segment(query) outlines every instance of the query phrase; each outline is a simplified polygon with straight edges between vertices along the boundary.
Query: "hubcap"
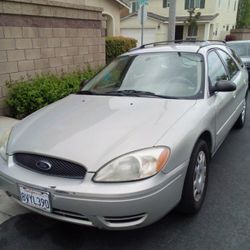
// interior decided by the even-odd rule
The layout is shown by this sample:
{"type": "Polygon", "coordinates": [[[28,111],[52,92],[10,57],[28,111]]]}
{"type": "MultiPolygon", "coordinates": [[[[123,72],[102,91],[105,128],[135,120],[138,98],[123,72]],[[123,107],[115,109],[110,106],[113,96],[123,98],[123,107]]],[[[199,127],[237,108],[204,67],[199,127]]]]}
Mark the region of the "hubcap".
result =
{"type": "Polygon", "coordinates": [[[244,123],[246,114],[246,100],[244,100],[243,111],[242,109],[241,117],[242,123],[244,123]]]}
{"type": "Polygon", "coordinates": [[[204,189],[206,181],[206,173],[207,169],[206,158],[204,151],[200,151],[198,154],[197,158],[196,163],[194,174],[193,191],[194,198],[197,203],[201,198],[204,190],[204,189]]]}

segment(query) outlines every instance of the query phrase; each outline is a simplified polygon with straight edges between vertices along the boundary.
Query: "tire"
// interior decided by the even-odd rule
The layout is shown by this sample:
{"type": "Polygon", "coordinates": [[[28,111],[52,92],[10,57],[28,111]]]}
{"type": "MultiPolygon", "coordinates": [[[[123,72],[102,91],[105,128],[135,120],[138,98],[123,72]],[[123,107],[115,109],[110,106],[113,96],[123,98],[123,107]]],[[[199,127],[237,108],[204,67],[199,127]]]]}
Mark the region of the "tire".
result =
{"type": "Polygon", "coordinates": [[[190,161],[186,175],[183,189],[182,193],[182,197],[177,209],[179,212],[187,214],[196,214],[201,208],[205,198],[207,188],[208,180],[208,170],[209,170],[208,166],[210,157],[208,145],[204,140],[200,139],[196,144],[191,155],[190,161]],[[197,164],[199,160],[200,164],[197,164]],[[202,164],[203,161],[203,166],[202,164]]]}
{"type": "Polygon", "coordinates": [[[244,100],[243,110],[242,111],[239,117],[236,122],[234,127],[238,129],[240,129],[244,127],[246,119],[246,115],[247,103],[247,95],[244,100]]]}

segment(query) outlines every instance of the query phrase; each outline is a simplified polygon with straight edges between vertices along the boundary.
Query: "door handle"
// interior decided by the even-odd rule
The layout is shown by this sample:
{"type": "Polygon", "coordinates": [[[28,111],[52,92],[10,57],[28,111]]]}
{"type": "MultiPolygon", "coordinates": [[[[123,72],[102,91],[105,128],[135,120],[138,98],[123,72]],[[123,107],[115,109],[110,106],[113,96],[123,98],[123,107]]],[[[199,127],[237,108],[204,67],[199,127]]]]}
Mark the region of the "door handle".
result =
{"type": "Polygon", "coordinates": [[[236,94],[234,94],[233,96],[234,100],[236,98],[236,94]]]}

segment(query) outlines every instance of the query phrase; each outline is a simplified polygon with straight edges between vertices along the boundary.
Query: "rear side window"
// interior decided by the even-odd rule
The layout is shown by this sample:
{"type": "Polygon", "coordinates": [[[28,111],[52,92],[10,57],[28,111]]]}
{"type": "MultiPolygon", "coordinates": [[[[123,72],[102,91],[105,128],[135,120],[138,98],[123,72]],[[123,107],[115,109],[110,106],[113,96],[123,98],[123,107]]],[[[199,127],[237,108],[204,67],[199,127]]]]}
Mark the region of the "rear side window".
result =
{"type": "Polygon", "coordinates": [[[237,65],[231,56],[230,56],[225,52],[221,50],[218,50],[218,52],[225,64],[228,70],[230,78],[231,80],[239,71],[239,69],[237,65]]]}
{"type": "Polygon", "coordinates": [[[215,51],[211,51],[208,55],[208,73],[210,81],[211,86],[215,86],[216,83],[221,80],[227,80],[228,78],[228,76],[225,68],[224,65],[219,57],[215,51]]]}

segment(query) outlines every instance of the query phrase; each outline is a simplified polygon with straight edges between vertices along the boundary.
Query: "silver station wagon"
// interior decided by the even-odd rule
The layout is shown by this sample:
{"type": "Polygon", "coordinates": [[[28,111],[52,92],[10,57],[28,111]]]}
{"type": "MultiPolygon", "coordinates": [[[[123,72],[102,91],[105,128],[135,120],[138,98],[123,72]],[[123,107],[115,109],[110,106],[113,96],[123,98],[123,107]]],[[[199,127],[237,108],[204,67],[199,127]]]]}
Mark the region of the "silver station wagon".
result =
{"type": "Polygon", "coordinates": [[[146,45],[120,56],[84,85],[77,94],[73,94],[36,112],[19,122],[11,129],[1,133],[0,154],[0,188],[22,205],[31,210],[52,218],[74,223],[106,229],[130,229],[146,226],[160,219],[175,207],[181,212],[193,214],[199,211],[203,203],[208,183],[209,162],[233,126],[242,128],[245,122],[248,81],[248,75],[245,68],[223,42],[198,42],[158,43],[146,45]]]}

